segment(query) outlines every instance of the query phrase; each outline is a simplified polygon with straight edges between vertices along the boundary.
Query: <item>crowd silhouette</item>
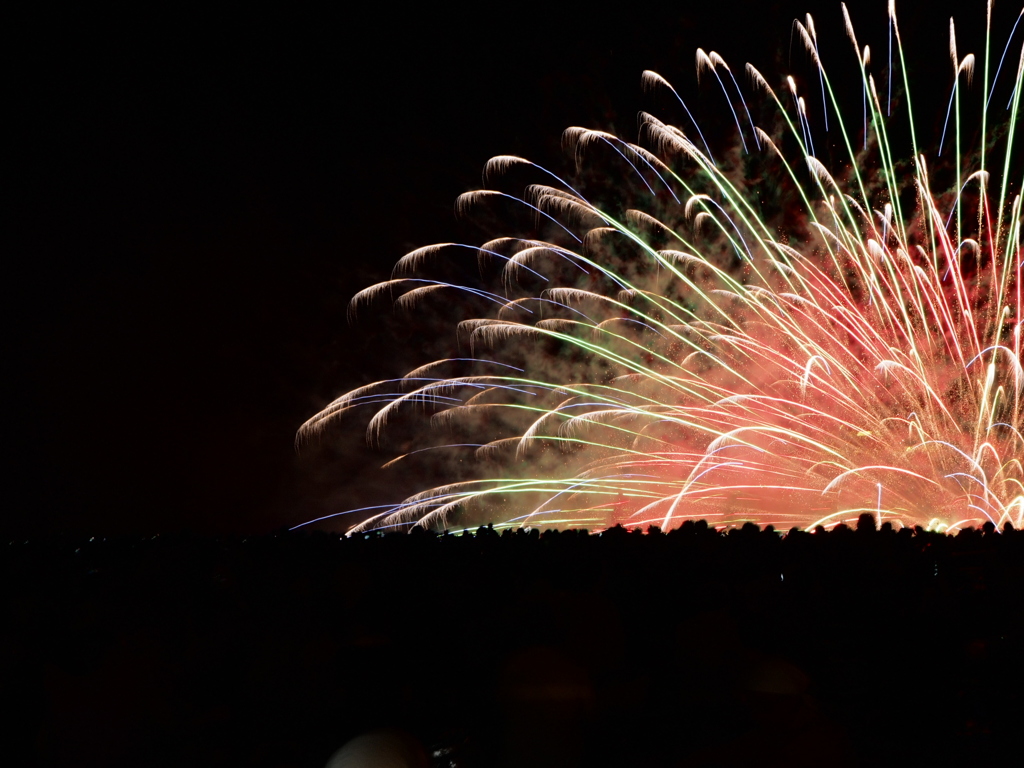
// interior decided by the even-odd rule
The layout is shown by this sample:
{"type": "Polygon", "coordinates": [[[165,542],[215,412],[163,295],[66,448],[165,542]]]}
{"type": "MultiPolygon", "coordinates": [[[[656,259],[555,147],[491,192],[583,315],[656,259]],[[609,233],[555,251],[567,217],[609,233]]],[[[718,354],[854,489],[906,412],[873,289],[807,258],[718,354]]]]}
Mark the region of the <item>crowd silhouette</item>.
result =
{"type": "Polygon", "coordinates": [[[32,765],[146,765],[301,766],[364,765],[350,756],[392,734],[410,766],[873,766],[1005,764],[1024,714],[1024,533],[990,524],[953,535],[881,525],[865,514],[855,526],[782,533],[750,524],[723,532],[697,520],[670,531],[496,531],[490,527],[460,534],[370,534],[347,538],[323,532],[215,539],[184,535],[137,539],[44,539],[6,544],[7,615],[13,619],[3,653],[7,699],[18,703],[11,731],[32,765]]]}

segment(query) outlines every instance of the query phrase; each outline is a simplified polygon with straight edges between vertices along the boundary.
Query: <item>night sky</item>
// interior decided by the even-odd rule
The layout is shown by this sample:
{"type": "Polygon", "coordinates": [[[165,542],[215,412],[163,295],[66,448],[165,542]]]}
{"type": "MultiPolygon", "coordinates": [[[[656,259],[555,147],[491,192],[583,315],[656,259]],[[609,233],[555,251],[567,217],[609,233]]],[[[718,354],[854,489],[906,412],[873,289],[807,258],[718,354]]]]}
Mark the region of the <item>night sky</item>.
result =
{"type": "MultiPolygon", "coordinates": [[[[697,46],[721,52],[737,72],[748,59],[766,73],[787,68],[790,19],[812,9],[833,70],[853,65],[837,2],[769,2],[758,5],[732,0],[699,5],[679,3],[642,13],[629,6],[604,16],[578,6],[504,15],[492,4],[457,13],[423,5],[408,13],[386,3],[349,11],[195,11],[176,6],[101,13],[86,8],[38,10],[9,22],[5,46],[13,98],[5,112],[16,138],[6,146],[9,232],[16,237],[6,256],[7,335],[15,382],[7,407],[8,474],[15,490],[2,521],[14,533],[266,532],[349,507],[396,499],[396,489],[415,482],[373,469],[389,457],[365,448],[362,420],[352,419],[320,446],[295,454],[294,430],[333,397],[355,386],[423,364],[409,319],[369,316],[349,325],[345,308],[354,292],[386,277],[397,258],[417,246],[448,240],[483,241],[489,233],[453,216],[457,194],[479,187],[481,166],[494,154],[520,154],[543,163],[559,164],[561,130],[570,125],[607,128],[635,140],[637,111],[645,108],[681,124],[677,108],[640,90],[640,73],[649,67],[665,75],[700,109],[725,109],[711,94],[698,103],[692,57],[697,46]]],[[[920,2],[900,2],[897,8],[914,57],[929,57],[921,89],[934,88],[936,104],[949,93],[947,12],[925,16],[920,2]]],[[[850,5],[862,44],[885,45],[885,1],[861,0],[850,5]]],[[[958,34],[984,23],[980,2],[958,4],[958,34]]],[[[807,72],[802,52],[795,52],[794,67],[807,72]]]]}

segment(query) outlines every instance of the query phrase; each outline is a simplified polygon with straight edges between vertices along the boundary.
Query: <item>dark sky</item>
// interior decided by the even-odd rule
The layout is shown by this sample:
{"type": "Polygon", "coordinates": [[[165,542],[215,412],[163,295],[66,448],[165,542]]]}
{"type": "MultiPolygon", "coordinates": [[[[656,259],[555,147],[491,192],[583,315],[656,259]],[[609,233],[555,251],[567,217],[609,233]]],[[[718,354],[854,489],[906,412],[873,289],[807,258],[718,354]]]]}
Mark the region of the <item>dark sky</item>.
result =
{"type": "MultiPolygon", "coordinates": [[[[664,107],[639,88],[642,69],[656,69],[696,100],[692,57],[697,46],[720,51],[737,70],[748,59],[768,73],[787,63],[791,19],[810,8],[836,63],[853,64],[837,2],[728,2],[675,3],[644,13],[631,6],[606,15],[573,7],[506,13],[493,3],[457,13],[420,6],[410,13],[382,3],[351,11],[195,11],[176,6],[104,13],[81,8],[37,10],[10,23],[5,46],[13,98],[4,112],[17,137],[5,150],[14,249],[7,253],[8,335],[15,373],[6,430],[13,501],[5,506],[4,525],[15,532],[148,533],[186,528],[206,533],[267,531],[344,508],[391,499],[395,477],[372,470],[387,457],[365,449],[358,418],[319,448],[296,455],[292,440],[297,426],[333,397],[352,387],[408,368],[417,331],[387,318],[348,324],[345,306],[356,290],[387,277],[395,260],[415,246],[482,234],[452,214],[457,194],[479,186],[482,165],[492,154],[521,154],[545,163],[558,160],[560,132],[568,125],[614,128],[633,140],[638,109],[664,107]]],[[[946,14],[922,15],[926,3],[899,3],[904,30],[942,73],[942,99],[948,91],[946,14]]],[[[850,3],[862,42],[884,43],[884,0],[850,3]]],[[[983,21],[983,4],[962,25],[983,21]]]]}

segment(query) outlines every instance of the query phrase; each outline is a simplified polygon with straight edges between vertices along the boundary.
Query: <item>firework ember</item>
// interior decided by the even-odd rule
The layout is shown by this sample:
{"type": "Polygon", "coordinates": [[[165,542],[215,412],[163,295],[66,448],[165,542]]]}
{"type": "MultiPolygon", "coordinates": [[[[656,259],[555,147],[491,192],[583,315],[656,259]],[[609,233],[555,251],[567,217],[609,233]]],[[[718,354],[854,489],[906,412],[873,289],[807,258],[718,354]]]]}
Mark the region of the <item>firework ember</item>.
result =
{"type": "Polygon", "coordinates": [[[1024,523],[1021,204],[1022,168],[1014,155],[1024,62],[1019,23],[1002,46],[959,57],[952,19],[950,105],[940,136],[915,129],[900,28],[890,2],[891,54],[873,59],[857,40],[845,6],[846,39],[825,52],[810,16],[794,25],[811,62],[802,79],[769,77],[748,64],[742,72],[713,52],[697,51],[697,76],[725,100],[734,149],[721,149],[722,130],[702,133],[677,91],[660,74],[644,72],[643,85],[673,100],[678,127],[644,113],[637,144],[598,130],[569,128],[563,140],[578,169],[565,179],[521,157],[497,156],[484,169],[486,189],[462,195],[457,212],[510,210],[515,234],[474,246],[448,243],[417,249],[398,261],[393,279],[359,292],[351,306],[360,312],[380,296],[408,309],[443,293],[480,312],[457,326],[463,356],[423,365],[401,379],[376,383],[342,395],[301,427],[299,442],[319,434],[353,408],[375,407],[368,434],[376,441],[395,418],[422,418],[424,435],[446,435],[447,442],[416,447],[472,459],[472,471],[375,512],[354,530],[476,525],[539,527],[673,526],[700,517],[721,528],[749,521],[784,528],[846,523],[866,512],[895,525],[951,530],[990,521],[998,525],[1024,523]],[[454,283],[442,267],[463,254],[480,259],[480,282],[454,283]],[[842,55],[859,75],[857,93],[839,87],[822,62],[842,55]],[[512,178],[533,180],[523,193],[497,189],[512,178]]]}

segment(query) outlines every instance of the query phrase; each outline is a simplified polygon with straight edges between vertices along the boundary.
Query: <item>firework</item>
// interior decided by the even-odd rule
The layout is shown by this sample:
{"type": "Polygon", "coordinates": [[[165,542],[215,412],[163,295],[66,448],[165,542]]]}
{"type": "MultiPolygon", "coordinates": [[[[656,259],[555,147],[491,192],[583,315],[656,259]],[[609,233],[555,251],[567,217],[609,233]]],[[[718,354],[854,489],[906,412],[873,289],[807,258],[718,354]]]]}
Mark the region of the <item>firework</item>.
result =
{"type": "Polygon", "coordinates": [[[678,92],[659,74],[644,72],[643,85],[676,99],[685,122],[677,127],[645,113],[637,144],[597,130],[569,128],[563,139],[578,168],[567,180],[521,157],[497,156],[484,169],[486,189],[464,194],[456,206],[461,215],[503,202],[530,214],[519,235],[497,238],[478,246],[450,243],[418,248],[398,261],[393,279],[362,291],[352,300],[353,311],[383,296],[409,309],[439,294],[456,294],[481,314],[457,325],[463,356],[429,363],[404,377],[359,388],[340,397],[301,427],[299,442],[319,434],[353,408],[375,407],[368,436],[377,441],[395,418],[425,418],[423,433],[450,437],[412,452],[473,454],[472,471],[377,510],[353,530],[474,525],[601,528],[616,524],[669,528],[696,517],[721,527],[752,521],[782,528],[828,526],[871,512],[881,522],[951,530],[988,521],[1020,527],[1024,519],[1020,164],[1012,162],[1024,64],[1018,18],[1004,49],[991,49],[987,33],[982,56],[958,56],[955,29],[950,21],[951,89],[945,123],[936,146],[927,145],[915,126],[894,3],[887,19],[892,43],[877,83],[869,50],[859,45],[845,5],[846,49],[858,78],[855,119],[827,71],[812,18],[794,24],[813,67],[802,92],[793,77],[773,82],[752,66],[735,72],[718,53],[697,50],[697,72],[724,95],[737,137],[733,150],[713,150],[678,92]],[[479,257],[481,281],[458,284],[444,277],[443,262],[468,252],[479,257]],[[535,179],[521,195],[498,190],[501,180],[525,172],[535,179]]]}

